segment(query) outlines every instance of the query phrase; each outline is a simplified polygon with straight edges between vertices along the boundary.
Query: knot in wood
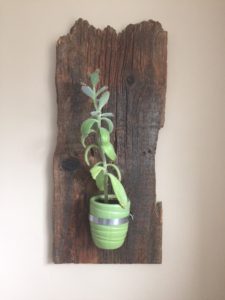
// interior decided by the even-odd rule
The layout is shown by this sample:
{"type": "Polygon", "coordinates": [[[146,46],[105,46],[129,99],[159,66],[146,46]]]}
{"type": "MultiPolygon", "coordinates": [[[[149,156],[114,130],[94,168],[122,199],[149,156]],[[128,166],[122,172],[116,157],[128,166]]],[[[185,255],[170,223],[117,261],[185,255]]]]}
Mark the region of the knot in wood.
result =
{"type": "Polygon", "coordinates": [[[63,160],[61,163],[62,168],[66,171],[72,172],[80,168],[81,166],[81,164],[79,160],[75,158],[70,158],[63,160]]]}
{"type": "Polygon", "coordinates": [[[128,75],[127,78],[127,84],[129,85],[133,85],[135,81],[135,79],[133,75],[128,75]]]}

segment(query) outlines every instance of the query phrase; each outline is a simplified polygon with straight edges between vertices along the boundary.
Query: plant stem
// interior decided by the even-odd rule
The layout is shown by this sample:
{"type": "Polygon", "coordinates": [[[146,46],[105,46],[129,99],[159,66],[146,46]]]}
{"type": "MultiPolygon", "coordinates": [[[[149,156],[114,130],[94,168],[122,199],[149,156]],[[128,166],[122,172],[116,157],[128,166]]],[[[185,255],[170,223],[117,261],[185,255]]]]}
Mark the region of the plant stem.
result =
{"type": "Polygon", "coordinates": [[[103,164],[104,171],[104,202],[108,203],[108,183],[107,166],[107,160],[104,151],[102,147],[101,136],[100,137],[101,120],[101,110],[97,118],[98,122],[97,124],[98,128],[97,133],[98,137],[97,135],[98,144],[100,151],[101,156],[103,164]]]}
{"type": "Polygon", "coordinates": [[[103,151],[102,150],[103,158],[102,156],[103,160],[104,176],[104,196],[105,202],[108,202],[108,182],[107,167],[107,163],[105,155],[103,151]]]}

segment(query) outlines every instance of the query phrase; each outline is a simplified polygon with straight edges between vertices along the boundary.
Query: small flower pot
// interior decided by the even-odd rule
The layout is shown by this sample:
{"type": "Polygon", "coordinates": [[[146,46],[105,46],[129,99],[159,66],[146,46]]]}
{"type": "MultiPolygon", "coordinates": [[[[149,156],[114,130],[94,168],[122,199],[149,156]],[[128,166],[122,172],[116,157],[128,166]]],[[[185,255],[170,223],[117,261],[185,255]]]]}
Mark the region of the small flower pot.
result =
{"type": "Polygon", "coordinates": [[[126,208],[122,208],[118,203],[114,195],[109,195],[109,203],[104,203],[103,198],[104,200],[104,195],[100,195],[90,198],[90,212],[89,217],[91,233],[93,241],[96,246],[101,249],[112,250],[120,248],[123,244],[127,235],[128,227],[130,212],[130,201],[128,201],[126,208]]]}

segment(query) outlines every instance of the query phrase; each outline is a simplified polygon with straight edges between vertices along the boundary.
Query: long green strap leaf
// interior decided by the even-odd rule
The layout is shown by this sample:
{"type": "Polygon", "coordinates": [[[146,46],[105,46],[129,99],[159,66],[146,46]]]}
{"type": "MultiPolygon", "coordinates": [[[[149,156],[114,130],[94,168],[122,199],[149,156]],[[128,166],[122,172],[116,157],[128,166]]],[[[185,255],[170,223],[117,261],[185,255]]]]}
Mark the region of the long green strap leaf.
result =
{"type": "Polygon", "coordinates": [[[92,144],[88,146],[85,151],[84,156],[85,161],[88,166],[90,166],[90,163],[88,157],[89,151],[93,148],[97,148],[98,150],[98,146],[94,144],[92,144]]]}
{"type": "MultiPolygon", "coordinates": [[[[81,144],[82,144],[84,148],[86,148],[85,139],[88,137],[86,136],[81,136],[81,144]]],[[[95,132],[95,130],[90,130],[89,134],[93,132],[95,132]]]]}
{"type": "Polygon", "coordinates": [[[108,130],[102,127],[100,128],[99,129],[101,139],[101,143],[104,145],[108,144],[110,141],[110,135],[108,130]]]}
{"type": "Polygon", "coordinates": [[[115,161],[117,157],[117,156],[114,149],[113,145],[111,143],[107,143],[109,144],[102,145],[102,147],[105,153],[110,160],[115,161]]]}
{"type": "Polygon", "coordinates": [[[102,117],[101,120],[106,122],[107,123],[109,132],[112,133],[113,129],[113,123],[110,119],[106,117],[102,117]]]}
{"type": "Polygon", "coordinates": [[[84,138],[88,136],[89,134],[90,132],[91,134],[92,126],[99,121],[96,120],[98,119],[91,118],[89,118],[83,122],[81,126],[81,134],[84,138]]]}
{"type": "Polygon", "coordinates": [[[96,178],[101,171],[104,171],[104,168],[102,166],[96,165],[94,166],[90,169],[90,172],[93,179],[97,179],[96,178]]]}
{"type": "Polygon", "coordinates": [[[123,186],[119,180],[112,174],[108,173],[107,175],[109,176],[112,186],[114,192],[118,201],[119,201],[120,205],[125,208],[128,202],[128,200],[126,192],[123,186]]]}
{"type": "Polygon", "coordinates": [[[102,171],[97,175],[96,180],[96,184],[98,188],[100,191],[104,191],[104,180],[105,176],[103,171],[102,171]]]}
{"type": "Polygon", "coordinates": [[[109,163],[109,164],[106,165],[109,167],[115,168],[113,169],[116,171],[118,178],[119,181],[121,181],[121,173],[118,167],[114,164],[109,163]]]}

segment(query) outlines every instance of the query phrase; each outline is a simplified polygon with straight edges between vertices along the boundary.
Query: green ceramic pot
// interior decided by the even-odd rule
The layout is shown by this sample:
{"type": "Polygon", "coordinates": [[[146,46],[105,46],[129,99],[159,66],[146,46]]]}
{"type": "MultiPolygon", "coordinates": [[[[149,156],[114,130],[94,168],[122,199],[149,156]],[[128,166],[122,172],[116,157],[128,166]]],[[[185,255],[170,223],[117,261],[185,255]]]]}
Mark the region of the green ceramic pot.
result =
{"type": "Polygon", "coordinates": [[[91,197],[90,202],[90,214],[89,216],[91,233],[92,237],[94,243],[98,248],[111,250],[119,248],[123,245],[127,234],[128,228],[129,219],[130,211],[130,200],[128,203],[126,208],[122,208],[118,203],[114,195],[109,195],[109,203],[103,203],[104,196],[102,195],[91,197]]]}

